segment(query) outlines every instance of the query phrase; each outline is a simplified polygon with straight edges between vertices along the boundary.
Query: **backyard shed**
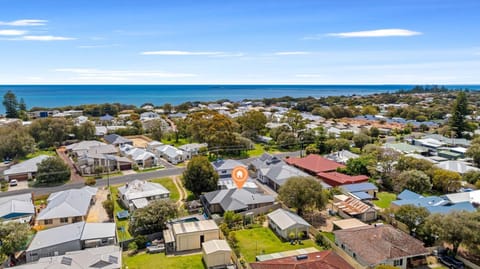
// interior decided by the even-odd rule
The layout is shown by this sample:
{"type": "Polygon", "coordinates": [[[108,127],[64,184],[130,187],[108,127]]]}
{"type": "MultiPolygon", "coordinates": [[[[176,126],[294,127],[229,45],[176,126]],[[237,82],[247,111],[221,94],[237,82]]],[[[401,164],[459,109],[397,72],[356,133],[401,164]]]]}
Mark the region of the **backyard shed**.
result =
{"type": "Polygon", "coordinates": [[[225,240],[211,240],[202,244],[203,252],[203,259],[207,268],[210,268],[224,266],[232,264],[231,258],[232,254],[232,251],[228,244],[225,240]]]}

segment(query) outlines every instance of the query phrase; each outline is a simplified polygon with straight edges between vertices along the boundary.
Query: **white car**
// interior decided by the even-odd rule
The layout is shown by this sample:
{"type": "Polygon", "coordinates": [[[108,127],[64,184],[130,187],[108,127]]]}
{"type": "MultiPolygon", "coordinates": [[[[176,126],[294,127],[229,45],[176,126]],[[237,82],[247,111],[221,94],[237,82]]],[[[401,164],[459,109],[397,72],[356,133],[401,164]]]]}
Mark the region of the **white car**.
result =
{"type": "Polygon", "coordinates": [[[11,179],[9,185],[12,186],[17,186],[18,185],[18,181],[16,179],[12,179],[12,181],[11,179]]]}

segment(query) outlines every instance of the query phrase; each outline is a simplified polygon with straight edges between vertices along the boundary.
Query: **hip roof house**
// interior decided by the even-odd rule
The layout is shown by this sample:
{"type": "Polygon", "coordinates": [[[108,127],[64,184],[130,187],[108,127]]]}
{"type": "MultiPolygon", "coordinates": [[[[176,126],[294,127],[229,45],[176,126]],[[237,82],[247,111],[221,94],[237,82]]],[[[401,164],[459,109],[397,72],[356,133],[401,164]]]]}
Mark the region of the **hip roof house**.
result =
{"type": "Polygon", "coordinates": [[[22,162],[11,166],[11,167],[3,172],[4,176],[7,181],[14,179],[19,180],[23,180],[32,179],[35,175],[38,169],[38,164],[39,164],[44,160],[52,156],[43,155],[41,155],[22,162]]]}

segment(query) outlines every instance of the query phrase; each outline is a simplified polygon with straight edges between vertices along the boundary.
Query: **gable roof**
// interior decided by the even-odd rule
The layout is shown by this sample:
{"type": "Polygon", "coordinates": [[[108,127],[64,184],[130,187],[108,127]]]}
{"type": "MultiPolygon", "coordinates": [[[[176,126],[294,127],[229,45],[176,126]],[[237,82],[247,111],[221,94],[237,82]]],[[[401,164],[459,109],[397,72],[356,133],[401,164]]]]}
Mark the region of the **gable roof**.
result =
{"type": "Polygon", "coordinates": [[[298,215],[284,209],[280,208],[272,212],[267,215],[269,219],[270,220],[274,222],[280,229],[284,230],[296,225],[305,226],[310,227],[311,225],[298,215]]]}
{"type": "Polygon", "coordinates": [[[269,168],[263,168],[268,170],[267,171],[265,175],[265,176],[280,186],[284,184],[289,178],[298,176],[301,177],[309,177],[310,175],[292,166],[290,166],[282,162],[274,165],[269,168]]]}
{"type": "Polygon", "coordinates": [[[201,148],[203,147],[207,147],[208,145],[205,143],[190,143],[192,144],[187,144],[180,146],[179,145],[179,149],[187,152],[192,151],[197,151],[201,148]]]}
{"type": "Polygon", "coordinates": [[[172,224],[172,231],[174,235],[184,234],[191,233],[206,231],[218,230],[219,228],[217,224],[216,224],[214,220],[202,220],[198,221],[184,222],[176,223],[172,224]]]}
{"type": "Polygon", "coordinates": [[[106,135],[104,138],[107,142],[107,143],[115,145],[128,143],[132,144],[133,142],[129,139],[125,138],[122,136],[115,134],[108,134],[110,135],[106,135]]]}
{"type": "Polygon", "coordinates": [[[170,158],[174,158],[178,156],[183,156],[183,151],[173,146],[169,145],[162,145],[156,148],[157,151],[162,153],[170,158]]]}
{"type": "Polygon", "coordinates": [[[207,200],[209,204],[219,204],[224,211],[232,211],[243,210],[247,209],[249,205],[259,204],[266,203],[273,203],[276,199],[272,196],[254,192],[249,192],[251,191],[241,188],[243,189],[238,189],[220,190],[209,192],[204,194],[205,199],[207,200]]]}
{"type": "Polygon", "coordinates": [[[80,240],[88,240],[102,238],[114,238],[116,235],[116,225],[113,221],[113,223],[85,223],[82,233],[80,240]]]}
{"type": "Polygon", "coordinates": [[[425,197],[421,195],[415,193],[408,190],[404,190],[397,198],[402,200],[392,201],[392,204],[397,206],[408,205],[412,205],[425,208],[431,213],[439,213],[444,214],[449,213],[455,211],[463,211],[474,212],[475,208],[472,204],[473,201],[461,199],[463,198],[453,193],[452,200],[449,200],[447,195],[441,197],[435,196],[431,196],[425,197]],[[454,200],[458,197],[458,201],[454,200]]]}
{"type": "Polygon", "coordinates": [[[346,166],[327,159],[319,155],[311,154],[303,158],[298,158],[292,157],[284,160],[289,164],[305,170],[311,173],[316,174],[323,172],[334,171],[338,168],[342,168],[346,166]]]}
{"type": "Polygon", "coordinates": [[[28,252],[34,250],[41,249],[76,240],[80,240],[84,226],[85,226],[85,222],[78,222],[40,231],[36,234],[32,241],[27,250],[28,252]]]}
{"type": "Polygon", "coordinates": [[[93,140],[89,140],[87,141],[83,141],[66,146],[67,151],[68,150],[75,151],[83,150],[87,150],[91,147],[106,145],[105,143],[98,141],[93,140]]]}
{"type": "Polygon", "coordinates": [[[218,160],[211,163],[216,171],[223,170],[231,170],[238,166],[241,166],[246,168],[248,167],[244,164],[236,160],[229,159],[225,160],[218,160]]]}
{"type": "Polygon", "coordinates": [[[329,184],[333,186],[348,184],[363,182],[367,181],[368,180],[368,176],[363,175],[351,176],[337,172],[321,172],[317,174],[317,175],[324,180],[329,184]]]}
{"type": "Polygon", "coordinates": [[[250,263],[251,269],[341,269],[353,269],[353,267],[337,254],[329,249],[325,251],[320,251],[306,254],[302,255],[303,259],[298,259],[299,256],[292,256],[258,262],[250,263]]]}
{"type": "Polygon", "coordinates": [[[281,159],[268,153],[263,153],[261,156],[255,159],[251,162],[251,165],[257,169],[265,168],[270,166],[275,165],[279,163],[284,163],[281,159]]]}
{"type": "Polygon", "coordinates": [[[422,242],[399,230],[389,225],[377,225],[375,226],[361,227],[334,231],[337,241],[359,257],[358,261],[364,261],[370,266],[379,264],[388,260],[411,256],[425,255],[430,252],[424,247],[422,242]]]}
{"type": "Polygon", "coordinates": [[[208,254],[214,253],[217,252],[223,252],[227,251],[230,252],[232,251],[226,240],[209,240],[211,241],[204,242],[202,243],[202,247],[205,253],[208,254]]]}
{"type": "Polygon", "coordinates": [[[373,184],[369,182],[364,182],[366,183],[360,183],[348,184],[341,186],[341,188],[348,192],[364,192],[372,190],[378,190],[378,188],[373,184]]]}
{"type": "Polygon", "coordinates": [[[463,162],[459,161],[444,161],[446,162],[441,162],[437,164],[435,164],[436,167],[447,170],[455,172],[462,174],[468,171],[479,171],[480,169],[472,166],[470,166],[463,162]]]}
{"type": "Polygon", "coordinates": [[[37,172],[38,167],[37,166],[44,160],[52,156],[43,155],[39,155],[39,156],[33,158],[17,164],[13,165],[8,169],[4,171],[4,176],[12,175],[28,173],[33,173],[37,172]]]}
{"type": "Polygon", "coordinates": [[[11,196],[0,198],[0,219],[4,218],[7,219],[14,217],[27,215],[31,215],[35,214],[35,209],[32,200],[32,196],[29,192],[28,194],[23,194],[11,196]]]}
{"type": "Polygon", "coordinates": [[[46,208],[41,211],[37,216],[37,220],[51,219],[67,217],[82,216],[86,215],[90,206],[91,198],[95,195],[99,188],[88,187],[90,186],[86,186],[80,189],[71,189],[63,191],[52,193],[47,200],[48,203],[46,208]]]}
{"type": "Polygon", "coordinates": [[[397,194],[397,199],[404,200],[418,199],[423,198],[423,196],[414,192],[411,191],[407,189],[404,189],[398,196],[397,194]]]}
{"type": "Polygon", "coordinates": [[[358,215],[366,212],[370,210],[374,210],[372,207],[366,204],[359,200],[349,196],[341,195],[335,195],[334,198],[340,201],[334,203],[335,206],[339,209],[348,214],[352,216],[358,215]]]}

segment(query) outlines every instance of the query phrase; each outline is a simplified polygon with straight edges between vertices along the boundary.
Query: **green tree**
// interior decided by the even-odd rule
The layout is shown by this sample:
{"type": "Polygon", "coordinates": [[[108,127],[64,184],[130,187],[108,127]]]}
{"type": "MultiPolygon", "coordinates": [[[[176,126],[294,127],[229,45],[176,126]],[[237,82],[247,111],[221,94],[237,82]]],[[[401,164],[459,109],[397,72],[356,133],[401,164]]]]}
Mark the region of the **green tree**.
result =
{"type": "Polygon", "coordinates": [[[397,163],[395,167],[396,169],[397,170],[401,172],[411,170],[416,170],[421,171],[427,174],[427,175],[431,175],[432,173],[433,165],[430,161],[421,159],[417,159],[412,157],[406,156],[400,156],[397,163]]]}
{"type": "Polygon", "coordinates": [[[466,125],[465,118],[468,114],[468,103],[466,93],[463,91],[459,91],[457,95],[457,97],[453,105],[452,112],[452,118],[451,116],[449,124],[450,122],[451,129],[456,133],[457,137],[461,137],[463,136],[463,132],[466,131],[466,125]]]}
{"type": "Polygon", "coordinates": [[[34,152],[35,148],[35,142],[28,132],[27,129],[20,124],[9,124],[0,128],[0,159],[13,159],[25,157],[28,154],[34,152]]]}
{"type": "Polygon", "coordinates": [[[63,160],[58,157],[49,157],[40,162],[37,167],[38,167],[36,177],[36,181],[40,183],[55,183],[68,181],[70,177],[71,172],[69,166],[63,162],[63,160]]]}
{"type": "Polygon", "coordinates": [[[253,110],[247,112],[243,115],[237,118],[237,122],[239,123],[241,129],[242,135],[251,139],[256,139],[257,136],[264,133],[265,125],[267,122],[267,117],[262,112],[253,110]]]}
{"type": "Polygon", "coordinates": [[[305,149],[306,155],[313,154],[318,154],[320,153],[319,150],[315,144],[312,144],[308,145],[305,149]]]}
{"type": "Polygon", "coordinates": [[[480,137],[477,137],[472,141],[470,146],[467,150],[466,154],[467,156],[472,158],[476,166],[480,167],[480,137]]]}
{"type": "Polygon", "coordinates": [[[87,121],[85,122],[80,124],[77,129],[77,133],[76,135],[77,139],[82,140],[91,140],[95,138],[95,133],[96,131],[94,123],[89,121],[87,121]]]}
{"type": "Polygon", "coordinates": [[[232,211],[225,211],[223,217],[223,221],[227,226],[230,230],[234,228],[242,223],[242,215],[236,213],[232,211]]]}
{"type": "Polygon", "coordinates": [[[401,222],[407,225],[410,231],[416,231],[419,227],[423,225],[427,217],[430,215],[428,211],[425,207],[419,207],[412,205],[402,205],[395,213],[395,218],[399,220],[401,222]]]}
{"type": "Polygon", "coordinates": [[[203,192],[208,192],[217,189],[218,180],[219,176],[218,175],[209,161],[207,157],[203,156],[195,156],[189,162],[186,169],[183,174],[183,178],[185,186],[188,189],[197,197],[203,192]]]}
{"type": "Polygon", "coordinates": [[[146,127],[146,131],[149,133],[151,138],[158,141],[161,141],[164,135],[165,129],[163,121],[164,120],[158,119],[154,120],[152,120],[148,122],[148,126],[146,127]]]}
{"type": "Polygon", "coordinates": [[[112,199],[108,199],[104,201],[103,200],[102,205],[110,219],[113,219],[114,215],[114,203],[112,199]]]}
{"type": "Polygon", "coordinates": [[[336,139],[332,138],[334,139],[329,139],[325,141],[325,146],[327,150],[327,152],[334,152],[342,150],[349,150],[350,148],[350,141],[347,140],[342,138],[336,139]]]}
{"type": "Polygon", "coordinates": [[[25,246],[27,242],[29,237],[32,233],[29,225],[25,223],[15,223],[17,222],[1,223],[0,221],[0,263],[6,260],[8,256],[12,255],[18,251],[22,250],[25,246]]]}
{"type": "Polygon", "coordinates": [[[480,171],[470,170],[468,171],[462,175],[462,181],[465,181],[471,184],[475,184],[476,182],[480,180],[480,171]]]}
{"type": "Polygon", "coordinates": [[[293,132],[282,132],[278,137],[276,142],[278,146],[285,149],[289,149],[293,148],[297,146],[297,140],[293,132]]]}
{"type": "Polygon", "coordinates": [[[30,133],[37,143],[40,148],[47,148],[53,146],[60,146],[67,138],[67,136],[72,125],[72,123],[63,118],[43,118],[34,120],[29,127],[30,133]]]}
{"type": "Polygon", "coordinates": [[[129,226],[129,232],[135,236],[139,235],[143,235],[150,234],[163,231],[166,227],[166,222],[171,219],[176,218],[178,214],[177,205],[172,201],[168,199],[164,200],[155,200],[149,203],[146,207],[135,210],[130,219],[129,226]]]}
{"type": "Polygon", "coordinates": [[[432,180],[433,184],[433,188],[434,188],[445,193],[450,192],[454,192],[458,190],[461,186],[461,177],[458,173],[451,171],[440,169],[436,169],[434,170],[432,180]]]}
{"type": "Polygon", "coordinates": [[[20,101],[18,107],[19,111],[27,111],[27,107],[25,102],[23,98],[20,98],[20,101]]]}
{"type": "Polygon", "coordinates": [[[285,203],[288,207],[295,208],[299,215],[303,215],[304,211],[311,208],[322,209],[324,208],[328,200],[327,194],[323,189],[319,182],[315,179],[311,177],[293,177],[288,179],[284,185],[280,187],[278,194],[278,198],[285,203]]]}
{"type": "Polygon", "coordinates": [[[232,146],[236,146],[237,143],[234,131],[238,128],[234,122],[226,116],[214,111],[202,111],[189,114],[186,119],[187,131],[191,138],[195,141],[208,144],[209,148],[215,148],[222,150],[232,146]]]}
{"type": "Polygon", "coordinates": [[[361,149],[366,145],[370,143],[371,141],[371,137],[365,134],[361,133],[354,135],[353,138],[352,138],[355,145],[357,147],[361,149]]]}
{"type": "Polygon", "coordinates": [[[407,189],[417,193],[423,193],[431,190],[432,186],[431,180],[428,175],[421,171],[417,170],[409,170],[403,172],[398,175],[393,183],[393,189],[399,193],[405,189],[407,189]]]}
{"type": "Polygon", "coordinates": [[[285,113],[281,121],[286,123],[292,128],[292,132],[296,135],[296,133],[300,130],[304,129],[306,125],[306,121],[302,116],[299,111],[291,109],[286,113],[285,113]]]}
{"type": "Polygon", "coordinates": [[[165,103],[163,106],[164,113],[169,114],[172,112],[173,108],[173,106],[169,103],[165,103]]]}
{"type": "Polygon", "coordinates": [[[353,158],[349,159],[346,163],[346,173],[350,175],[370,175],[369,170],[369,168],[375,165],[375,160],[372,156],[368,155],[364,155],[357,158],[353,158]]]}
{"type": "Polygon", "coordinates": [[[5,108],[7,118],[18,118],[18,103],[16,95],[10,90],[9,90],[4,94],[3,99],[3,104],[5,108]]]}

